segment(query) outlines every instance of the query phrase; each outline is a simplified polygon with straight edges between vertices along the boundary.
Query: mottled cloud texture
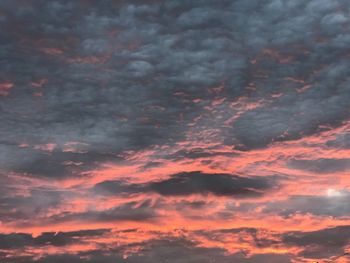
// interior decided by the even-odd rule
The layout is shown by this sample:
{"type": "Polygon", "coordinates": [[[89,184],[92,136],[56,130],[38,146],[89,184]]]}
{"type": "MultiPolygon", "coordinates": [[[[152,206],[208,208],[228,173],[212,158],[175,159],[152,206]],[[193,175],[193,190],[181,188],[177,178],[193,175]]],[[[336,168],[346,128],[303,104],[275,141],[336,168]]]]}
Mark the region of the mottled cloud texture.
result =
{"type": "Polygon", "coordinates": [[[350,73],[350,4],[348,0],[170,0],[75,0],[0,0],[0,263],[77,263],[84,262],[143,263],[166,262],[171,263],[292,262],[348,262],[350,250],[350,73]]]}

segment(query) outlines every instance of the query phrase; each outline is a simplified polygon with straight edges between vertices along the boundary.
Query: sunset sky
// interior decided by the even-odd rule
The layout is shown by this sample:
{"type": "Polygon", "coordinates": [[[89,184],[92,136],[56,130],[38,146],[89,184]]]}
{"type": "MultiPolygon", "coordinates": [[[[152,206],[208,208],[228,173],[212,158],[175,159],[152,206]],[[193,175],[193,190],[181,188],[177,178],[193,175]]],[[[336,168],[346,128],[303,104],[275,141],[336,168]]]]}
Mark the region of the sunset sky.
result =
{"type": "Polygon", "coordinates": [[[350,262],[350,196],[350,0],[43,0],[0,0],[0,263],[7,263],[242,263],[273,263],[350,262]]]}

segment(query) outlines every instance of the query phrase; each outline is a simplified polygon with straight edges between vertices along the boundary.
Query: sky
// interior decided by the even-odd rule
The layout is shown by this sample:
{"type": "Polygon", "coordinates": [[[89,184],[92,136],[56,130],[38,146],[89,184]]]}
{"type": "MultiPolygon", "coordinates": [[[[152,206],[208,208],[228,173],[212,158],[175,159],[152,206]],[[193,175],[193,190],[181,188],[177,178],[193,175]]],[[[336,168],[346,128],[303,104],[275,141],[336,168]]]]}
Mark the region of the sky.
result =
{"type": "Polygon", "coordinates": [[[158,263],[266,263],[350,262],[346,254],[350,252],[350,147],[350,4],[348,0],[136,0],[0,0],[0,262],[7,263],[158,263]]]}

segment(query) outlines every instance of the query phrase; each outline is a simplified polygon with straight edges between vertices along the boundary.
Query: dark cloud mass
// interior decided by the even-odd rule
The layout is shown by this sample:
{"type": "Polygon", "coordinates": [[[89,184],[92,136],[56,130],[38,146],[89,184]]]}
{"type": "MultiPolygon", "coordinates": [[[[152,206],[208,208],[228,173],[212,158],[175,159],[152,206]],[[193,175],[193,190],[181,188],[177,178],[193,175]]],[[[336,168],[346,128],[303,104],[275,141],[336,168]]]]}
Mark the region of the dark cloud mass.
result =
{"type": "Polygon", "coordinates": [[[235,175],[225,174],[207,174],[199,172],[191,172],[172,175],[169,179],[137,185],[124,183],[119,181],[108,181],[100,183],[94,187],[97,192],[101,192],[115,194],[148,192],[150,191],[158,193],[165,196],[169,195],[180,196],[184,196],[194,194],[212,194],[220,196],[233,196],[238,198],[263,195],[265,191],[270,190],[274,187],[277,186],[275,178],[261,177],[254,177],[246,178],[235,175]]]}
{"type": "Polygon", "coordinates": [[[349,234],[350,229],[349,226],[340,226],[335,228],[323,229],[318,231],[308,232],[299,232],[289,233],[284,236],[283,241],[288,244],[296,245],[305,249],[301,253],[306,256],[312,258],[322,258],[330,256],[335,254],[342,255],[343,251],[343,247],[347,245],[349,241],[349,234]]]}
{"type": "Polygon", "coordinates": [[[64,232],[60,233],[49,232],[43,233],[37,237],[32,237],[32,235],[22,233],[2,234],[0,236],[1,245],[0,246],[1,249],[20,248],[27,246],[33,246],[31,247],[47,245],[58,246],[64,246],[70,243],[78,242],[78,238],[85,237],[90,237],[103,235],[109,231],[108,229],[102,229],[100,230],[84,230],[73,232],[64,232]]]}
{"type": "Polygon", "coordinates": [[[0,262],[131,262],[220,262],[285,262],[334,261],[350,252],[348,223],[350,219],[349,199],[350,141],[350,4],[348,0],[188,0],[100,0],[1,0],[0,8],[0,262]]]}
{"type": "Polygon", "coordinates": [[[174,176],[167,180],[152,183],[149,185],[150,189],[163,195],[186,195],[198,193],[212,193],[216,195],[231,196],[236,196],[241,197],[245,195],[248,196],[261,195],[261,191],[266,190],[272,187],[272,182],[269,182],[269,178],[244,178],[237,176],[226,174],[203,174],[194,172],[192,173],[187,173],[174,175],[174,176]]]}
{"type": "Polygon", "coordinates": [[[319,173],[325,173],[344,172],[350,169],[350,159],[333,159],[323,158],[321,159],[309,160],[295,159],[290,161],[289,164],[292,167],[303,170],[319,173]]]}
{"type": "MultiPolygon", "coordinates": [[[[3,11],[1,23],[3,38],[2,81],[10,81],[14,85],[6,98],[1,98],[2,124],[1,132],[9,145],[2,145],[8,154],[0,159],[11,169],[22,166],[23,153],[15,147],[21,143],[35,144],[56,143],[59,151],[68,141],[84,141],[90,150],[118,152],[129,149],[138,149],[157,144],[162,144],[183,137],[187,123],[201,113],[208,100],[216,98],[206,90],[224,83],[225,87],[219,97],[234,99],[248,94],[246,89],[249,85],[256,91],[250,94],[252,101],[264,99],[266,105],[241,114],[231,128],[223,126],[221,131],[227,143],[246,149],[263,147],[274,141],[297,139],[304,135],[318,132],[321,125],[337,126],[349,116],[348,108],[347,73],[348,67],[346,59],[335,59],[346,51],[346,36],[342,29],[347,21],[346,15],[336,12],[339,8],[347,6],[346,2],[336,1],[332,4],[317,4],[319,0],[306,3],[302,1],[287,3],[276,1],[251,2],[233,1],[174,3],[133,3],[106,1],[98,3],[39,1],[20,4],[15,1],[4,1],[0,4],[3,11]],[[281,97],[271,100],[271,94],[283,93],[281,97]],[[203,99],[203,104],[193,104],[192,99],[203,99]],[[176,97],[176,93],[184,93],[186,97],[176,97]],[[31,95],[38,93],[43,96],[35,98],[31,95]],[[327,38],[327,42],[317,40],[327,38]]],[[[53,174],[46,169],[37,167],[41,157],[33,153],[30,161],[35,167],[33,173],[53,174]]],[[[53,169],[58,174],[67,173],[63,166],[53,169]]]]}
{"type": "Polygon", "coordinates": [[[278,213],[283,216],[287,217],[292,215],[296,213],[305,214],[311,214],[324,216],[337,217],[347,217],[350,212],[350,209],[348,205],[350,198],[349,192],[343,191],[336,191],[332,189],[328,189],[328,196],[292,196],[286,200],[267,203],[264,209],[265,212],[274,214],[278,213]]]}

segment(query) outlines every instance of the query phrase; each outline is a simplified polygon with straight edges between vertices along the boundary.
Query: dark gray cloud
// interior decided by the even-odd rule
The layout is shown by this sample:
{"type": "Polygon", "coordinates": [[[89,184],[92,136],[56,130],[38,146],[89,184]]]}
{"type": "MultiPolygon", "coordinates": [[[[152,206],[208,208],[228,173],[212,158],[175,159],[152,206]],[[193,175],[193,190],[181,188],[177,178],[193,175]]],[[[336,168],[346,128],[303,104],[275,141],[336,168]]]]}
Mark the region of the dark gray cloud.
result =
{"type": "MultiPolygon", "coordinates": [[[[241,242],[247,242],[247,240],[251,240],[256,248],[277,248],[282,246],[286,248],[297,247],[301,249],[299,253],[291,257],[295,261],[302,261],[302,258],[313,259],[330,259],[335,260],[336,258],[345,256],[345,248],[349,243],[350,239],[349,235],[350,227],[346,225],[330,228],[326,228],[314,231],[288,231],[283,233],[279,232],[270,231],[266,229],[256,228],[245,228],[227,229],[211,231],[197,231],[196,234],[200,235],[211,241],[226,240],[227,236],[232,235],[236,235],[240,237],[241,242]]],[[[290,263],[294,261],[286,261],[290,263]]]]}
{"type": "Polygon", "coordinates": [[[324,158],[320,159],[313,159],[309,160],[303,159],[293,159],[288,162],[288,165],[291,167],[302,170],[318,173],[329,173],[342,172],[346,171],[350,169],[350,159],[345,158],[343,159],[337,159],[324,158]]]}
{"type": "Polygon", "coordinates": [[[175,161],[191,159],[206,158],[210,159],[211,158],[215,158],[216,156],[220,156],[233,157],[238,155],[238,154],[230,152],[220,152],[210,151],[210,149],[196,148],[188,150],[183,149],[176,152],[165,157],[167,159],[169,159],[175,161]]]}
{"type": "Polygon", "coordinates": [[[96,223],[126,221],[144,221],[142,222],[150,221],[154,219],[158,216],[156,209],[151,204],[150,200],[146,200],[141,202],[128,202],[112,208],[103,210],[98,210],[92,209],[87,211],[81,212],[64,212],[57,215],[50,216],[42,218],[43,223],[51,224],[76,221],[90,223],[96,223]]]}
{"type": "Polygon", "coordinates": [[[194,194],[212,194],[220,196],[233,196],[238,198],[251,197],[257,197],[263,195],[267,191],[271,190],[277,186],[277,178],[273,177],[244,177],[228,174],[210,174],[199,172],[183,172],[185,173],[174,174],[168,179],[142,184],[130,184],[120,181],[106,181],[98,184],[93,188],[96,192],[108,194],[126,194],[150,192],[155,192],[164,196],[184,196],[194,194]]]}
{"type": "Polygon", "coordinates": [[[53,246],[64,246],[73,243],[85,243],[81,239],[85,237],[102,236],[110,231],[107,229],[100,229],[96,230],[83,230],[71,232],[57,232],[59,233],[52,232],[45,232],[36,237],[29,234],[22,233],[0,234],[0,249],[22,249],[25,247],[30,247],[53,246]]]}
{"type": "Polygon", "coordinates": [[[226,174],[209,174],[197,172],[192,172],[190,173],[183,173],[177,174],[166,180],[152,183],[149,186],[150,190],[154,191],[162,195],[179,195],[202,194],[206,194],[211,193],[216,195],[241,197],[258,196],[263,195],[265,191],[269,190],[275,186],[275,182],[273,179],[266,177],[256,177],[246,178],[234,175],[226,174]]]}
{"type": "Polygon", "coordinates": [[[345,246],[349,244],[350,230],[350,226],[339,226],[337,227],[309,232],[293,232],[283,235],[283,242],[290,245],[298,246],[304,248],[300,255],[311,258],[327,258],[331,256],[340,256],[344,254],[344,250],[345,246]]]}
{"type": "MultiPolygon", "coordinates": [[[[350,209],[348,205],[350,199],[350,195],[348,191],[337,191],[330,188],[328,195],[325,192],[324,195],[316,196],[292,196],[287,199],[283,201],[269,202],[264,204],[263,212],[266,213],[278,214],[282,216],[287,217],[292,216],[296,214],[311,214],[320,216],[341,217],[348,217],[350,213],[350,209]]],[[[252,209],[248,205],[247,209],[252,209]]],[[[254,204],[253,206],[258,206],[258,204],[254,204]]]]}
{"type": "Polygon", "coordinates": [[[21,189],[17,189],[10,187],[7,190],[3,185],[2,190],[2,195],[0,198],[0,218],[3,223],[13,223],[19,221],[24,224],[28,223],[32,223],[34,217],[38,217],[45,216],[49,209],[57,209],[62,203],[65,199],[69,199],[72,195],[70,193],[63,191],[48,189],[33,189],[27,192],[21,192],[21,189]],[[19,191],[18,193],[15,191],[19,191]]]}
{"type": "Polygon", "coordinates": [[[326,145],[330,147],[337,148],[346,149],[350,149],[350,134],[346,133],[340,133],[342,134],[338,134],[335,139],[328,141],[327,141],[326,145]]]}
{"type": "MultiPolygon", "coordinates": [[[[281,233],[268,231],[264,229],[247,228],[227,229],[211,231],[201,230],[190,234],[200,236],[209,240],[227,242],[226,237],[232,235],[240,237],[242,242],[250,242],[258,248],[279,247],[282,245],[289,247],[299,247],[303,249],[298,255],[284,254],[261,254],[249,255],[248,250],[243,250],[237,253],[229,254],[224,250],[220,248],[213,248],[201,247],[200,243],[192,241],[183,237],[177,237],[165,236],[159,239],[153,239],[143,242],[130,243],[124,246],[112,247],[102,247],[98,250],[91,250],[74,254],[48,255],[36,260],[29,256],[7,257],[0,257],[5,263],[34,262],[74,262],[128,262],[132,263],[141,262],[163,262],[176,263],[185,261],[194,263],[201,262],[249,262],[253,263],[269,261],[270,262],[290,262],[303,258],[325,258],[338,257],[343,255],[345,246],[349,244],[349,226],[340,226],[332,228],[328,228],[315,231],[305,232],[300,231],[281,233]],[[125,249],[130,249],[137,246],[140,249],[138,254],[131,254],[126,258],[124,253],[125,249]]],[[[30,235],[18,233],[1,235],[0,240],[4,241],[1,246],[2,249],[32,247],[39,248],[45,246],[62,246],[70,244],[85,244],[84,238],[95,237],[100,237],[111,232],[107,229],[101,229],[99,230],[85,230],[72,232],[56,233],[44,233],[35,238],[30,235]]]]}
{"type": "Polygon", "coordinates": [[[347,49],[349,37],[344,27],[348,17],[337,11],[348,4],[343,0],[337,0],[330,4],[320,0],[285,3],[276,0],[256,1],[200,1],[163,3],[155,1],[149,2],[106,1],[100,2],[39,1],[24,3],[20,1],[2,1],[0,26],[3,34],[1,42],[2,70],[0,80],[13,82],[14,86],[7,97],[1,97],[1,152],[6,152],[6,156],[0,156],[0,163],[7,163],[8,169],[23,170],[55,177],[71,172],[57,163],[54,155],[47,166],[57,168],[52,170],[40,164],[42,156],[28,153],[23,163],[23,150],[14,146],[21,143],[36,144],[55,143],[59,152],[68,141],[81,141],[88,145],[86,154],[95,160],[96,155],[108,152],[117,154],[123,151],[133,149],[137,150],[153,145],[169,144],[184,137],[190,123],[215,99],[224,98],[229,101],[246,95],[253,101],[264,100],[264,106],[242,113],[230,127],[222,123],[233,115],[225,107],[216,113],[224,115],[197,128],[206,129],[215,124],[226,143],[245,150],[263,147],[274,141],[293,140],[322,130],[326,125],[337,126],[349,117],[348,103],[348,61],[342,58],[347,49]],[[225,88],[217,94],[207,91],[211,88],[223,84],[225,88]],[[192,99],[202,99],[202,103],[193,103],[192,99]],[[43,97],[32,97],[33,93],[40,93],[43,97]],[[272,99],[271,95],[279,93],[280,97],[272,99]],[[304,86],[311,87],[300,92],[304,86]]]}
{"type": "Polygon", "coordinates": [[[345,219],[349,217],[350,211],[348,204],[350,200],[350,195],[348,190],[342,189],[334,189],[330,188],[318,193],[320,195],[292,195],[283,200],[273,200],[258,202],[240,202],[239,206],[236,206],[234,202],[227,202],[224,211],[218,214],[225,218],[225,216],[229,218],[233,216],[237,213],[246,213],[259,208],[263,214],[278,215],[287,219],[297,215],[312,215],[331,218],[345,219]]]}
{"type": "MultiPolygon", "coordinates": [[[[86,198],[76,189],[29,189],[32,184],[24,182],[8,185],[4,178],[19,175],[47,184],[72,177],[83,177],[83,173],[98,168],[104,163],[128,163],[126,151],[140,151],[154,147],[165,149],[186,140],[198,146],[200,142],[220,142],[229,148],[247,151],[268,147],[271,143],[295,140],[340,126],[350,119],[350,63],[348,57],[350,40],[349,29],[349,2],[345,0],[292,0],[244,0],[152,1],[42,0],[33,1],[1,0],[0,5],[0,193],[0,223],[12,222],[29,226],[36,219],[44,224],[70,221],[109,222],[126,220],[141,221],[151,220],[159,215],[148,199],[142,203],[128,202],[105,211],[91,210],[79,213],[67,211],[51,216],[45,216],[50,208],[55,209],[75,197],[86,198]],[[54,145],[53,149],[45,149],[46,144],[54,145]]],[[[126,181],[106,181],[95,186],[91,194],[130,196],[145,193],[158,193],[164,198],[168,196],[187,196],[192,194],[213,195],[239,198],[261,196],[279,185],[275,177],[244,177],[227,173],[213,174],[194,172],[171,175],[168,179],[139,184],[133,184],[126,181]]],[[[37,262],[81,262],[90,257],[89,262],[161,262],[167,259],[171,262],[209,262],[212,255],[220,262],[289,262],[289,255],[256,255],[249,258],[237,255],[224,256],[221,250],[195,247],[187,241],[165,240],[151,242],[144,254],[122,259],[121,254],[105,255],[98,251],[80,255],[47,256],[37,262]]],[[[344,217],[349,214],[347,206],[348,192],[335,197],[317,197],[295,196],[285,202],[268,202],[263,212],[287,216],[297,213],[344,217]]],[[[305,255],[320,254],[325,256],[341,251],[346,241],[342,233],[335,239],[340,228],[316,232],[292,233],[285,236],[285,243],[307,245],[305,255]],[[333,241],[328,245],[333,252],[327,252],[327,245],[314,242],[315,237],[326,240],[327,233],[333,241]]],[[[155,168],[163,163],[202,159],[202,164],[215,166],[215,157],[236,157],[231,153],[193,145],[193,149],[179,149],[174,153],[154,155],[140,169],[155,168]]],[[[346,157],[342,159],[291,159],[287,164],[293,168],[322,174],[347,171],[350,166],[346,157]]],[[[350,138],[346,132],[342,132],[326,143],[325,147],[348,150],[350,138]]],[[[8,247],[17,242],[19,248],[36,239],[25,234],[6,237],[8,247]]],[[[258,203],[241,205],[241,211],[256,208],[258,203]]],[[[10,262],[29,262],[32,258],[14,259],[5,258],[10,262]]],[[[232,216],[232,211],[223,211],[222,218],[232,216]]],[[[42,240],[51,240],[53,234],[47,234],[42,240]]],[[[202,207],[202,203],[193,202],[192,207],[202,207]]]]}
{"type": "MultiPolygon", "coordinates": [[[[259,254],[248,257],[241,253],[230,255],[225,254],[224,250],[216,248],[209,248],[199,247],[197,243],[188,240],[184,238],[169,238],[151,240],[146,243],[137,243],[132,245],[138,246],[142,246],[140,253],[132,255],[126,258],[123,258],[122,252],[117,249],[106,251],[91,251],[74,255],[64,254],[62,255],[48,256],[32,262],[45,263],[67,262],[72,263],[88,262],[95,263],[101,262],[112,263],[146,263],[161,262],[178,263],[182,262],[199,263],[209,263],[214,262],[227,263],[231,262],[254,263],[268,261],[273,263],[282,262],[290,262],[290,256],[286,255],[268,254],[259,254]]],[[[24,257],[23,258],[5,259],[4,263],[18,263],[27,262],[33,258],[24,257]]]]}
{"type": "MultiPolygon", "coordinates": [[[[57,190],[46,188],[40,188],[31,190],[23,193],[23,189],[7,188],[2,187],[7,191],[3,191],[3,196],[0,197],[0,217],[2,223],[14,226],[25,227],[44,225],[51,225],[60,223],[81,221],[86,223],[93,222],[98,222],[137,221],[146,221],[151,220],[157,217],[156,207],[151,204],[150,200],[145,200],[137,202],[132,202],[127,200],[123,203],[110,208],[100,210],[90,206],[86,211],[79,212],[71,211],[70,206],[71,202],[79,202],[89,197],[87,193],[82,193],[80,188],[74,188],[63,190],[57,190]]],[[[103,197],[99,202],[104,202],[103,197]]]]}
{"type": "MultiPolygon", "coordinates": [[[[95,169],[99,166],[101,161],[106,162],[110,161],[119,162],[123,161],[123,157],[117,154],[110,152],[98,152],[91,150],[87,152],[67,152],[59,150],[48,153],[44,153],[37,150],[33,151],[29,149],[23,151],[20,157],[23,157],[21,164],[16,166],[12,167],[12,171],[19,173],[24,173],[34,177],[38,177],[56,179],[65,179],[73,176],[75,177],[79,177],[81,172],[87,171],[95,169]]],[[[5,167],[9,167],[13,161],[7,163],[5,167]]]]}

